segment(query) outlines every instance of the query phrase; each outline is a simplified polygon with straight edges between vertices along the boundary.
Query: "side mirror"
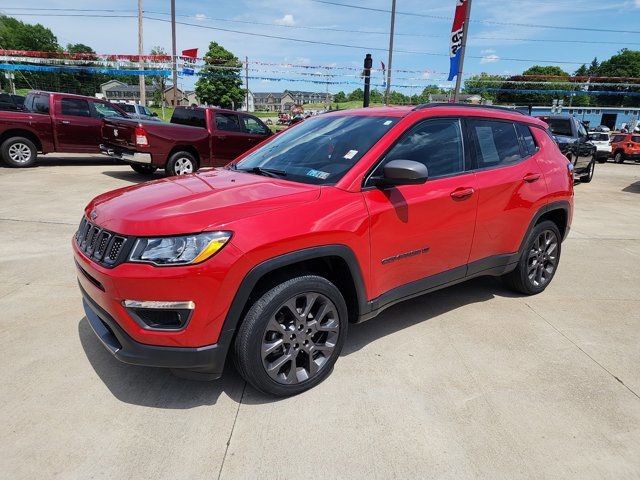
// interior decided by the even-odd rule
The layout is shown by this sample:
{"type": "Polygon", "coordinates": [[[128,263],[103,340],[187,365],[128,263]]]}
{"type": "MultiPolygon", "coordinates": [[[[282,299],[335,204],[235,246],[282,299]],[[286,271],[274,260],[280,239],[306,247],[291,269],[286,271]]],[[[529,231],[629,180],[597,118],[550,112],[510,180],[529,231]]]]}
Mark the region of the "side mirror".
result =
{"type": "Polygon", "coordinates": [[[428,168],[422,163],[410,160],[404,160],[400,159],[388,162],[383,168],[383,175],[374,179],[377,185],[383,185],[393,186],[422,184],[426,182],[428,178],[428,168]]]}

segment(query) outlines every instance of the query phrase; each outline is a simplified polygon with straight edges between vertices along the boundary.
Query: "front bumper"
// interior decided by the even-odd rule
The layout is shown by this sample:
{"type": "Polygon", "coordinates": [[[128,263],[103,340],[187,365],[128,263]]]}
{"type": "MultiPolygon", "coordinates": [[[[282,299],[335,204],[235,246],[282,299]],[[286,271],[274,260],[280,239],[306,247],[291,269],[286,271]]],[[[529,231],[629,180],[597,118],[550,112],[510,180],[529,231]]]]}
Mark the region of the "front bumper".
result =
{"type": "Polygon", "coordinates": [[[80,286],[83,297],[83,304],[86,316],[91,327],[98,338],[108,351],[117,359],[125,363],[144,366],[174,368],[206,373],[209,378],[219,378],[222,374],[231,336],[222,336],[217,344],[191,348],[148,345],[133,340],[118,324],[113,318],[92,299],[84,289],[80,286]]]}
{"type": "Polygon", "coordinates": [[[150,153],[146,153],[130,151],[123,148],[104,144],[100,144],[99,146],[101,153],[124,161],[128,163],[147,164],[152,164],[152,157],[150,153]]]}

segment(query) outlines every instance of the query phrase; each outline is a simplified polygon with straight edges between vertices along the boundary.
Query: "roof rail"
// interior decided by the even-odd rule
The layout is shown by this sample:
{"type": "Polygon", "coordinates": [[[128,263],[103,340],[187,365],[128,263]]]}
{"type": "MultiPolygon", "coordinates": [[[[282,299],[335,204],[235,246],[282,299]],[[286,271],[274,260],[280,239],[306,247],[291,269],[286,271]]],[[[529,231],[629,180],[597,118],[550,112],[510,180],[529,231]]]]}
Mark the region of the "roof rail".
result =
{"type": "Polygon", "coordinates": [[[441,107],[458,107],[473,108],[488,109],[492,109],[510,112],[520,114],[526,116],[528,115],[518,110],[514,106],[513,108],[504,106],[486,105],[476,104],[456,103],[434,102],[432,103],[427,103],[418,105],[412,109],[415,110],[420,110],[428,108],[441,107]]]}

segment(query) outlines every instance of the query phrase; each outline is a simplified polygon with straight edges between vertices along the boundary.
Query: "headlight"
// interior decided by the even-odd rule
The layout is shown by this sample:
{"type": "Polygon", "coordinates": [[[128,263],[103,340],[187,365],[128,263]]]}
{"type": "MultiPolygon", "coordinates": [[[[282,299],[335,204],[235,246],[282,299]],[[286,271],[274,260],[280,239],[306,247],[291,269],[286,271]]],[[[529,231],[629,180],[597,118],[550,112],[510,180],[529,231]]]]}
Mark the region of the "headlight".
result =
{"type": "Polygon", "coordinates": [[[231,232],[222,231],[204,232],[197,234],[167,237],[138,238],[129,257],[129,261],[133,262],[150,263],[160,266],[195,264],[204,261],[219,251],[231,238],[231,232]]]}

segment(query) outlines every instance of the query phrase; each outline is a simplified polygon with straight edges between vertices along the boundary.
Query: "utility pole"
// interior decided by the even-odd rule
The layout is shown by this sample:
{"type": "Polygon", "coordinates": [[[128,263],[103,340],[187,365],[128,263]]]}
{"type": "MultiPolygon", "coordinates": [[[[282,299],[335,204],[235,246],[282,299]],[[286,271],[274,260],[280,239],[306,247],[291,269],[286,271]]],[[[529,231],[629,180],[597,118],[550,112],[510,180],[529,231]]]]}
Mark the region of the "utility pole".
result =
{"type": "Polygon", "coordinates": [[[465,20],[463,26],[463,35],[461,45],[461,52],[456,79],[456,84],[454,96],[454,103],[458,103],[462,79],[463,67],[466,49],[467,39],[468,35],[469,23],[471,8],[471,0],[466,0],[467,6],[466,4],[465,20]]]}
{"type": "MultiPolygon", "coordinates": [[[[142,0],[138,0],[138,43],[139,65],[139,70],[144,70],[144,61],[142,57],[143,53],[143,19],[142,0]]],[[[140,91],[139,98],[139,103],[146,106],[146,96],[145,75],[139,75],[139,87],[140,91]]]]}
{"type": "Polygon", "coordinates": [[[329,91],[328,93],[329,87],[329,76],[327,76],[325,99],[325,110],[329,110],[330,109],[329,96],[329,91]]]}
{"type": "Polygon", "coordinates": [[[246,94],[246,111],[249,112],[249,97],[250,99],[249,90],[249,77],[248,60],[248,56],[245,56],[245,74],[246,94]]]}
{"type": "Polygon", "coordinates": [[[364,69],[363,73],[364,77],[364,92],[363,107],[369,107],[370,101],[370,78],[372,63],[372,58],[371,54],[366,54],[364,61],[364,69]]]}
{"type": "Polygon", "coordinates": [[[389,50],[388,54],[387,75],[387,87],[386,85],[384,100],[385,98],[385,105],[389,105],[389,97],[391,84],[392,70],[392,60],[393,50],[394,32],[395,18],[396,0],[392,0],[391,18],[390,25],[390,29],[389,50]]]}
{"type": "Polygon", "coordinates": [[[172,40],[172,71],[173,93],[173,103],[174,107],[177,106],[177,60],[176,37],[176,27],[175,4],[175,0],[171,0],[171,18],[172,40]]]}

